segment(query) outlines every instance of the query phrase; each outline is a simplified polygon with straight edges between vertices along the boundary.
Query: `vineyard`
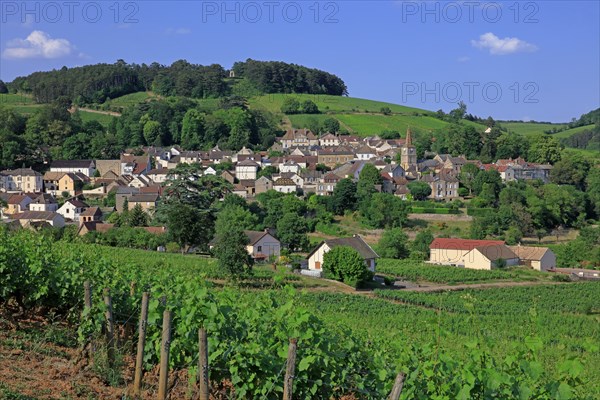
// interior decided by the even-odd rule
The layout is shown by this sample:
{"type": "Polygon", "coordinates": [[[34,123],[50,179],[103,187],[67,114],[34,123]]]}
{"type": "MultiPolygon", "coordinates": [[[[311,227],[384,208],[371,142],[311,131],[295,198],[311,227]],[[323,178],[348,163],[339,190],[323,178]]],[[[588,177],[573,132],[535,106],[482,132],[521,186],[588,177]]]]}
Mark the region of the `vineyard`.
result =
{"type": "MultiPolygon", "coordinates": [[[[207,330],[211,384],[216,387],[226,381],[237,399],[280,399],[283,391],[283,376],[290,337],[298,339],[296,370],[294,381],[294,399],[362,398],[381,399],[388,396],[398,372],[403,371],[407,376],[401,399],[484,399],[507,398],[538,399],[595,399],[600,393],[593,366],[600,364],[597,344],[599,333],[597,311],[599,292],[594,284],[573,284],[552,288],[541,287],[532,295],[511,289],[506,295],[474,291],[468,295],[482,302],[489,301],[502,313],[485,313],[476,305],[469,314],[460,309],[460,292],[446,297],[431,295],[431,304],[421,299],[417,306],[397,304],[384,299],[313,291],[303,280],[292,274],[259,269],[249,282],[262,282],[268,285],[230,285],[211,260],[177,255],[161,258],[155,253],[55,242],[48,236],[27,232],[9,233],[0,230],[0,310],[3,324],[11,320],[11,311],[34,312],[42,307],[75,322],[81,345],[91,338],[100,339],[107,308],[102,300],[105,288],[110,289],[114,314],[123,345],[119,351],[134,354],[135,340],[126,335],[136,327],[143,292],[150,292],[144,368],[151,372],[159,362],[163,311],[167,309],[173,313],[169,365],[172,370],[185,370],[191,378],[197,375],[198,329],[202,327],[207,330]],[[92,283],[92,308],[83,314],[83,284],[86,280],[92,283]],[[306,288],[299,292],[289,284],[306,288]]],[[[469,298],[466,306],[478,302],[469,298]]]]}
{"type": "Polygon", "coordinates": [[[487,271],[483,270],[476,270],[447,266],[433,265],[411,260],[382,259],[378,261],[377,268],[378,272],[395,277],[395,278],[418,282],[446,283],[450,284],[467,283],[477,283],[490,281],[509,280],[513,281],[518,280],[528,281],[550,279],[550,274],[530,270],[520,269],[498,270],[487,271]]]}

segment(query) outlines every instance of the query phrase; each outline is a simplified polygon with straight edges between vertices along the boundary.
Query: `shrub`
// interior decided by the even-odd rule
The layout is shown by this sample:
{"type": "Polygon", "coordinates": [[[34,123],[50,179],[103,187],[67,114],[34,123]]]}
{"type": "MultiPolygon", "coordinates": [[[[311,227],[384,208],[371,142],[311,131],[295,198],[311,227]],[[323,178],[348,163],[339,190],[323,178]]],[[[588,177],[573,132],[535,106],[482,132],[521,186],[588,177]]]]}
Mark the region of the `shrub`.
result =
{"type": "Polygon", "coordinates": [[[346,246],[339,246],[332,249],[324,255],[323,266],[326,277],[332,279],[343,282],[356,288],[362,283],[372,279],[372,272],[368,270],[361,255],[353,248],[346,246]]]}

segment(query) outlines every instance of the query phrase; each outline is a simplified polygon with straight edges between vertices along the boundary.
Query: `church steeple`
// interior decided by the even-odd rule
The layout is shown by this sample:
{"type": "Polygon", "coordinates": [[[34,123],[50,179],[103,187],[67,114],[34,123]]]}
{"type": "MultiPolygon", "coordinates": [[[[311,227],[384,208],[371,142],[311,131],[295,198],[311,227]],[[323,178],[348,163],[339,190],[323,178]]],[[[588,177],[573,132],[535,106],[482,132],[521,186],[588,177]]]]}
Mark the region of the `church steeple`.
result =
{"type": "Polygon", "coordinates": [[[417,167],[417,158],[416,149],[412,143],[412,133],[409,126],[408,127],[404,146],[401,149],[401,165],[404,170],[408,171],[417,167]]]}
{"type": "Polygon", "coordinates": [[[405,144],[406,147],[411,147],[412,145],[412,134],[409,126],[408,125],[407,130],[405,144]]]}

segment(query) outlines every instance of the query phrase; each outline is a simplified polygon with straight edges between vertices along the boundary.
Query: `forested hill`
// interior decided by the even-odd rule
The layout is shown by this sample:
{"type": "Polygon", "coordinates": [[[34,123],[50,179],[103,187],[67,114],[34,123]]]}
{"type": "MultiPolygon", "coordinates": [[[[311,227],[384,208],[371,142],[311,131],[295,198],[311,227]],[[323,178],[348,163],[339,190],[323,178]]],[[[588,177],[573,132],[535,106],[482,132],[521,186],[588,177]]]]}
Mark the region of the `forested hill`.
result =
{"type": "MultiPolygon", "coordinates": [[[[62,96],[67,96],[74,104],[103,103],[107,100],[131,93],[150,90],[162,96],[182,96],[196,98],[214,98],[227,96],[231,94],[234,79],[230,79],[229,74],[221,65],[215,64],[208,66],[192,64],[185,60],[179,60],[168,66],[156,63],[146,64],[128,64],[122,59],[113,64],[98,64],[72,68],[63,67],[59,70],[44,72],[37,72],[25,77],[19,77],[7,85],[10,91],[31,94],[38,103],[52,102],[62,96]]],[[[331,73],[298,65],[281,62],[265,62],[248,59],[244,62],[236,62],[233,69],[236,77],[244,78],[245,84],[251,88],[264,93],[294,93],[344,95],[348,93],[344,81],[331,73]]]]}

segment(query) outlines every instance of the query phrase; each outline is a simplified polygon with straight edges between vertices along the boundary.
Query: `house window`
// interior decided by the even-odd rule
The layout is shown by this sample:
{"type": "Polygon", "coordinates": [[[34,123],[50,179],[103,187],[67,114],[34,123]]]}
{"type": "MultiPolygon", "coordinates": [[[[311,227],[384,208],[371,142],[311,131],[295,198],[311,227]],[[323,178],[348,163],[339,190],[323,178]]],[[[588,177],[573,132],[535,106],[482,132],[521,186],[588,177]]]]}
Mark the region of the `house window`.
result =
{"type": "Polygon", "coordinates": [[[257,250],[258,252],[262,252],[262,246],[257,246],[257,250]]]}

